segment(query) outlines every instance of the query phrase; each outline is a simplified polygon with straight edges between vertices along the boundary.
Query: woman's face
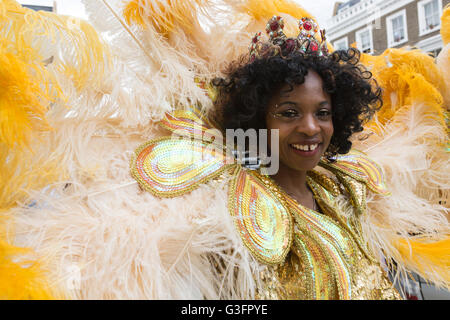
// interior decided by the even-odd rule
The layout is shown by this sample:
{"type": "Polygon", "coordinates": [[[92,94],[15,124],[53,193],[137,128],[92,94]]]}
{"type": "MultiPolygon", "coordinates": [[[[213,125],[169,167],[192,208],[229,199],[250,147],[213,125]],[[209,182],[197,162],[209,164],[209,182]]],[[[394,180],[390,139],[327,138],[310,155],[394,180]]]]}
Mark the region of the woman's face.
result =
{"type": "Polygon", "coordinates": [[[305,171],[313,169],[318,163],[320,159],[329,146],[333,132],[331,96],[323,90],[323,83],[321,77],[314,70],[309,70],[302,85],[294,85],[293,90],[289,91],[290,86],[286,84],[279,89],[270,100],[266,116],[266,121],[267,129],[279,129],[279,148],[280,168],[285,167],[299,171],[305,171]]]}

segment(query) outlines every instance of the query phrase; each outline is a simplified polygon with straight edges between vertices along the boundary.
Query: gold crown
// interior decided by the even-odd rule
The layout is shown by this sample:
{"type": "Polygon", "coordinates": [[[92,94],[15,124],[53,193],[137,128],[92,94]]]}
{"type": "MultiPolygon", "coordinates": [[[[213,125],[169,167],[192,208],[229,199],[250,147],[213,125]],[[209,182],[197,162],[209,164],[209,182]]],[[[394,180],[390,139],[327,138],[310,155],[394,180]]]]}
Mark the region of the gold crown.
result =
{"type": "Polygon", "coordinates": [[[313,19],[304,17],[300,19],[298,23],[300,31],[296,38],[289,38],[283,33],[284,23],[283,17],[278,16],[273,16],[268,22],[266,26],[266,31],[269,37],[269,42],[261,42],[261,32],[256,33],[249,48],[250,52],[250,62],[254,61],[257,57],[262,57],[280,55],[285,56],[295,51],[310,54],[321,56],[328,55],[328,49],[325,36],[325,30],[320,30],[321,39],[320,43],[315,36],[319,30],[317,24],[313,19]]]}

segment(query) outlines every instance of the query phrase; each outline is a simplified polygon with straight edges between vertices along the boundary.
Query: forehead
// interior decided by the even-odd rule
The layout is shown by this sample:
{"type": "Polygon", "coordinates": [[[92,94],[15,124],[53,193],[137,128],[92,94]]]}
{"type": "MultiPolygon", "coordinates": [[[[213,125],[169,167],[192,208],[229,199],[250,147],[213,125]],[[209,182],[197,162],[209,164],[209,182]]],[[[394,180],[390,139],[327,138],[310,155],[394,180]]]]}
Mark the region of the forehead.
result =
{"type": "Polygon", "coordinates": [[[282,99],[285,98],[294,98],[303,99],[307,98],[316,97],[320,99],[327,99],[327,95],[323,88],[323,81],[319,75],[315,71],[309,70],[307,74],[303,83],[298,85],[283,84],[274,94],[274,98],[282,99]]]}

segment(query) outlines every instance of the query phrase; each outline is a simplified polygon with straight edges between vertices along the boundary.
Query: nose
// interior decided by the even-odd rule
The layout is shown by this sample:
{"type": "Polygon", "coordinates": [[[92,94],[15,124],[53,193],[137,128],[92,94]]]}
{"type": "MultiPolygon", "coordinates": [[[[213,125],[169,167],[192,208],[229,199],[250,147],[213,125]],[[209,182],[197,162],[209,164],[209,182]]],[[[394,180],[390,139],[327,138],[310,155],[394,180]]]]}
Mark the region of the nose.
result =
{"type": "Polygon", "coordinates": [[[317,135],[320,131],[320,127],[318,121],[314,115],[312,114],[305,114],[297,123],[296,131],[299,133],[302,133],[310,137],[317,135]]]}

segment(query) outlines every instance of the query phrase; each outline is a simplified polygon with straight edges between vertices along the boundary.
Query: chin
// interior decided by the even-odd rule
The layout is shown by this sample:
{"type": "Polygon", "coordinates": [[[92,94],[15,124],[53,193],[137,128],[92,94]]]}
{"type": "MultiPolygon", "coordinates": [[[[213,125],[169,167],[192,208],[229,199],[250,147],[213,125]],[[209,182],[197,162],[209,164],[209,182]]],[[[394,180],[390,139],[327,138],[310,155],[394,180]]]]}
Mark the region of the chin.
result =
{"type": "Polygon", "coordinates": [[[318,164],[320,160],[320,158],[316,159],[312,159],[308,160],[302,159],[301,161],[297,161],[293,162],[293,161],[288,162],[280,161],[286,166],[293,170],[298,171],[309,171],[314,169],[318,164]]]}

